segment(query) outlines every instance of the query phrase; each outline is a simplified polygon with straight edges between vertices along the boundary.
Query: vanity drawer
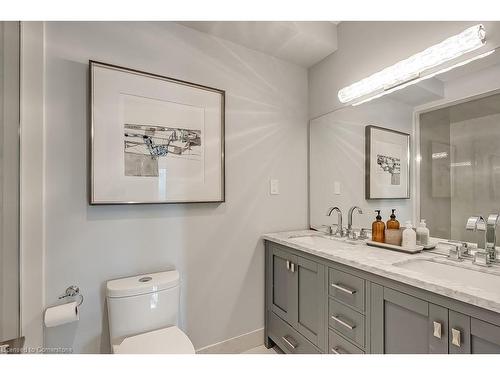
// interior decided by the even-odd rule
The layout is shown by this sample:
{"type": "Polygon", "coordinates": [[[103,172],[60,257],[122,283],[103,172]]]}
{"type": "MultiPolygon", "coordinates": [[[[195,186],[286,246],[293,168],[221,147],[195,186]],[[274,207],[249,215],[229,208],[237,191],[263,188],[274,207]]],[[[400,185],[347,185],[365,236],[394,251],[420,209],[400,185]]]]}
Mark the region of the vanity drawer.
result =
{"type": "Polygon", "coordinates": [[[329,268],[329,294],[334,298],[344,303],[361,312],[365,312],[365,280],[347,273],[334,269],[329,268]]]}
{"type": "Polygon", "coordinates": [[[329,326],[349,339],[363,347],[365,346],[365,319],[364,315],[330,298],[329,303],[329,326]]]}
{"type": "Polygon", "coordinates": [[[329,354],[364,354],[365,352],[353,344],[346,340],[334,331],[330,329],[329,332],[329,354]]]}
{"type": "Polygon", "coordinates": [[[269,336],[285,353],[302,354],[320,354],[321,352],[310,342],[293,328],[272,312],[268,312],[269,316],[269,336]]]}

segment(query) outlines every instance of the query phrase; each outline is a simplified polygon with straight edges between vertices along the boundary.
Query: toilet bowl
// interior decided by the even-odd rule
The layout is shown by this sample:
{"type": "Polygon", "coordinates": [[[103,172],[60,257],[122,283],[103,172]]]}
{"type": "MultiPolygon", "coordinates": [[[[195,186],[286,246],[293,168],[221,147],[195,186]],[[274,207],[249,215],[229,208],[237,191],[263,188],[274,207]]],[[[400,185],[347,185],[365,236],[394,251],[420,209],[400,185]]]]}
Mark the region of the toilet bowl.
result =
{"type": "Polygon", "coordinates": [[[177,270],[141,275],[108,281],[106,294],[108,311],[109,327],[112,349],[113,353],[120,354],[194,354],[195,350],[187,335],[177,326],[180,295],[180,278],[177,270]]]}
{"type": "Polygon", "coordinates": [[[195,352],[193,345],[185,333],[176,326],[173,326],[125,338],[121,344],[113,345],[113,353],[118,354],[194,354],[195,352]]]}

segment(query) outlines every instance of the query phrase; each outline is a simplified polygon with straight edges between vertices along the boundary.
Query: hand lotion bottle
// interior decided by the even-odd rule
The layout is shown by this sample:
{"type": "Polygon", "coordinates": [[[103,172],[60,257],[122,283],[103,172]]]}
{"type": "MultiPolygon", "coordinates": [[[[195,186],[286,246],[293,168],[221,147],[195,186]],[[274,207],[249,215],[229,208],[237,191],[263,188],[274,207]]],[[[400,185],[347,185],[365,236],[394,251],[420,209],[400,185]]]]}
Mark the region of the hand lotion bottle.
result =
{"type": "Polygon", "coordinates": [[[375,210],[375,212],[377,212],[376,220],[372,224],[372,241],[384,243],[385,241],[385,224],[382,220],[382,218],[380,214],[381,210],[375,210]]]}
{"type": "Polygon", "coordinates": [[[411,221],[407,221],[406,224],[406,229],[403,231],[402,236],[402,246],[403,248],[414,249],[416,246],[416,233],[413,229],[412,226],[411,221]]]}

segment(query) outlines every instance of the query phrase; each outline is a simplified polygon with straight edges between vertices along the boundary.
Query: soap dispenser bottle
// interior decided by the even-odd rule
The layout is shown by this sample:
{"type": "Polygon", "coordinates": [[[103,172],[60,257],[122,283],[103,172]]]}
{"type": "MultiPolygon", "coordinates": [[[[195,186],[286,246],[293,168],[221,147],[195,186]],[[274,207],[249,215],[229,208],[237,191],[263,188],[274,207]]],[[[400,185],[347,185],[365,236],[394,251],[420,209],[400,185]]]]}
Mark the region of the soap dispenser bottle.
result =
{"type": "Polygon", "coordinates": [[[402,246],[403,248],[414,249],[416,246],[416,233],[413,229],[412,226],[411,221],[407,221],[406,224],[406,229],[403,231],[402,236],[402,246]]]}
{"type": "Polygon", "coordinates": [[[390,218],[387,222],[387,229],[398,229],[400,228],[400,224],[398,220],[396,220],[395,209],[392,209],[392,215],[391,213],[390,218]]]}
{"type": "Polygon", "coordinates": [[[372,240],[376,242],[379,242],[384,243],[385,241],[385,225],[380,214],[381,210],[375,210],[375,212],[377,212],[376,220],[372,224],[372,240]]]}

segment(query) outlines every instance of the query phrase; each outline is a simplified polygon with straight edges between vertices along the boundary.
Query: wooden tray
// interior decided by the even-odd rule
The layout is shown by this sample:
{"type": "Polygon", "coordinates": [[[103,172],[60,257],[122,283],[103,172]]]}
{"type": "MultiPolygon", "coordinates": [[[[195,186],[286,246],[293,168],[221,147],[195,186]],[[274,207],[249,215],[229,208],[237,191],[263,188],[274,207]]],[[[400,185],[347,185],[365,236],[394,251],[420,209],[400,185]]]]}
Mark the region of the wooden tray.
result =
{"type": "Polygon", "coordinates": [[[389,244],[372,241],[368,241],[365,243],[369,246],[377,247],[386,249],[394,251],[402,252],[406,253],[413,254],[421,252],[424,248],[424,246],[420,246],[418,245],[414,248],[403,248],[405,247],[389,244]]]}

